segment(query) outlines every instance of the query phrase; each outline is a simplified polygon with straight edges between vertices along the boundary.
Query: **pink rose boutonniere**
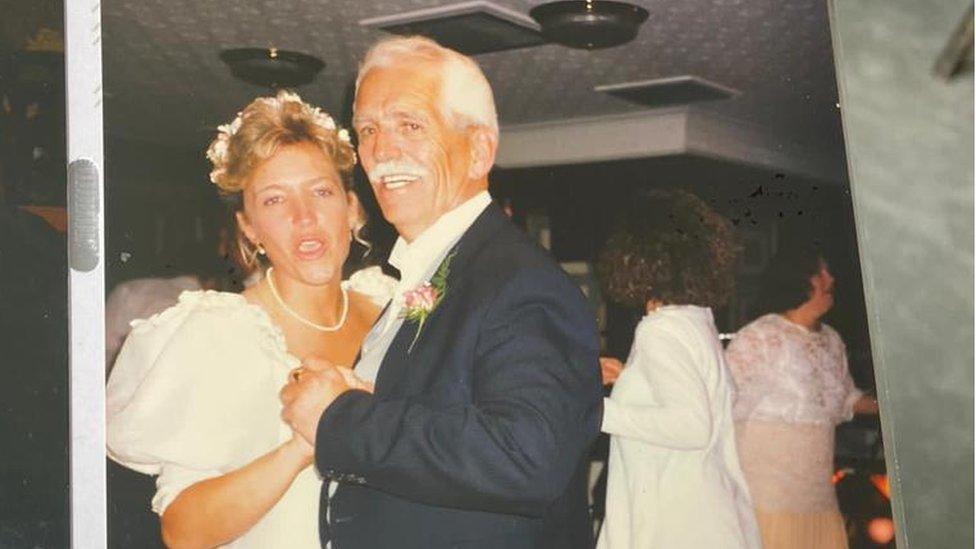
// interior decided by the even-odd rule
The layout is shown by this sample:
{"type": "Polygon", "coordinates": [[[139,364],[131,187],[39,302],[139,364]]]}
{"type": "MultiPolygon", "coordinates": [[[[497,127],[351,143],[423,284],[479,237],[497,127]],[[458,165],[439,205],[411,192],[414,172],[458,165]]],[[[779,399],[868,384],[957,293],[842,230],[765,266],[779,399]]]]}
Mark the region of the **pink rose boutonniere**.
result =
{"type": "Polygon", "coordinates": [[[431,280],[410,291],[404,293],[404,308],[401,313],[401,317],[407,321],[417,323],[416,333],[408,349],[408,355],[416,343],[429,316],[433,312],[443,299],[447,291],[447,277],[450,271],[450,263],[456,252],[452,252],[444,259],[431,280]]]}

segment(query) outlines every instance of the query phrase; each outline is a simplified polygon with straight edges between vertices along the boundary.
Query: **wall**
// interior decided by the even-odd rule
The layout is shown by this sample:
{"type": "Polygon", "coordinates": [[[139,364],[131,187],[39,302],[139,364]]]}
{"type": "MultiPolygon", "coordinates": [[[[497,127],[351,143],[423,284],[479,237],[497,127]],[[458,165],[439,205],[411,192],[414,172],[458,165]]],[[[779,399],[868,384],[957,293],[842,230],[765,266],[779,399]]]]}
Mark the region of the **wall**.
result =
{"type": "Polygon", "coordinates": [[[889,469],[897,475],[893,488],[901,503],[895,505],[899,547],[971,547],[973,543],[973,72],[944,83],[933,76],[932,66],[970,2],[959,0],[833,0],[834,43],[857,226],[889,469]]]}
{"type": "Polygon", "coordinates": [[[204,252],[216,253],[215,233],[224,211],[214,187],[207,178],[208,167],[202,153],[138,141],[109,137],[105,145],[106,231],[106,288],[111,289],[115,283],[128,279],[149,276],[175,276],[193,268],[202,261],[204,252]]]}

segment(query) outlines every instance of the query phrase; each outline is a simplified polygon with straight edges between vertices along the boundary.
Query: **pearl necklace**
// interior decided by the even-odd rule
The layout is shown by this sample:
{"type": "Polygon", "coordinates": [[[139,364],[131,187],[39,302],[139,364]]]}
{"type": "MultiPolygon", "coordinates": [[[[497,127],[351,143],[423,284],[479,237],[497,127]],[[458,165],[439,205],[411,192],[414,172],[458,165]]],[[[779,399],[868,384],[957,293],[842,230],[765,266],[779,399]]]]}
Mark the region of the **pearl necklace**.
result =
{"type": "Polygon", "coordinates": [[[273,267],[269,267],[266,272],[265,276],[272,294],[277,302],[290,316],[307,326],[322,332],[335,332],[342,328],[347,318],[348,310],[348,294],[345,288],[341,288],[342,296],[342,308],[339,321],[334,326],[324,326],[308,320],[297,313],[288,306],[280,296],[274,283],[272,275],[273,271],[273,267]]]}

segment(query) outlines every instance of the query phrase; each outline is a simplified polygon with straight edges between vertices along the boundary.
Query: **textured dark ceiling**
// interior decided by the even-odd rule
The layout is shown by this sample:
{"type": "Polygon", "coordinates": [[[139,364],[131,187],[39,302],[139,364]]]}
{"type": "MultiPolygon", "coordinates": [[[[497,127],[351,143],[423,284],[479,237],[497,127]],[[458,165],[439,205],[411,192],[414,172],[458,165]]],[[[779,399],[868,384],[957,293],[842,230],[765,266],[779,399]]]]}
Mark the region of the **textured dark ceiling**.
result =
{"type": "MultiPolygon", "coordinates": [[[[607,50],[583,51],[552,45],[487,54],[477,57],[495,88],[502,126],[585,116],[599,116],[647,109],[592,91],[595,85],[691,74],[740,90],[737,98],[693,107],[757,125],[784,138],[816,145],[838,141],[839,121],[825,2],[821,0],[639,0],[652,14],[633,43],[607,50]]],[[[315,54],[328,64],[316,81],[300,89],[302,95],[341,117],[348,115],[349,90],[360,56],[383,32],[359,27],[361,19],[448,4],[429,0],[363,2],[358,0],[257,0],[232,2],[208,0],[106,0],[102,2],[106,130],[112,134],[174,144],[202,146],[212,128],[226,120],[263,89],[236,81],[217,57],[221,48],[270,45],[315,54]]],[[[524,13],[540,1],[498,0],[497,4],[524,13]]]]}
{"type": "MultiPolygon", "coordinates": [[[[647,111],[642,107],[593,91],[593,86],[692,74],[741,91],[734,99],[696,104],[691,108],[750,124],[778,138],[836,154],[842,152],[836,90],[825,0],[636,0],[652,14],[633,43],[607,50],[583,51],[549,45],[477,56],[494,87],[503,128],[524,123],[647,111]]],[[[216,125],[224,122],[263,89],[235,80],[217,56],[223,48],[273,45],[317,55],[328,64],[315,81],[299,90],[302,95],[342,118],[348,117],[351,85],[360,56],[383,32],[358,26],[362,19],[451,4],[434,0],[390,0],[370,2],[355,0],[105,0],[101,5],[103,17],[103,66],[106,132],[110,135],[200,149],[216,125]]],[[[63,30],[60,2],[2,0],[5,16],[0,18],[0,52],[20,49],[39,27],[63,30]]],[[[525,14],[542,1],[497,0],[496,5],[525,14]]]]}

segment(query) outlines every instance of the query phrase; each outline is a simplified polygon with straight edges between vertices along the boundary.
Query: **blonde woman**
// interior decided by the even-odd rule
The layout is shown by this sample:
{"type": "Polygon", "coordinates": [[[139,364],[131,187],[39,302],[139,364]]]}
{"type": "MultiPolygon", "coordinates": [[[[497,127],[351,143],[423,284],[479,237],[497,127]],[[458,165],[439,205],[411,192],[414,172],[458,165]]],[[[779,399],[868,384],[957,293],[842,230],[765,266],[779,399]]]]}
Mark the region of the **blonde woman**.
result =
{"type": "MultiPolygon", "coordinates": [[[[235,203],[241,250],[248,261],[266,268],[264,280],[239,294],[216,292],[185,292],[176,306],[136,324],[118,356],[108,386],[108,456],[127,467],[159,477],[151,508],[161,516],[163,541],[170,547],[318,548],[317,525],[320,480],[311,466],[312,448],[281,421],[278,392],[290,376],[301,376],[301,366],[320,358],[337,365],[351,365],[365,336],[395,283],[376,269],[361,271],[345,282],[340,277],[353,240],[364,222],[358,201],[350,186],[350,173],[356,159],[345,130],[339,130],[331,118],[293,94],[281,91],[277,96],[254,99],[232,123],[221,127],[206,154],[213,164],[210,180],[235,203]]],[[[369,390],[347,371],[349,382],[369,390]]]]}

